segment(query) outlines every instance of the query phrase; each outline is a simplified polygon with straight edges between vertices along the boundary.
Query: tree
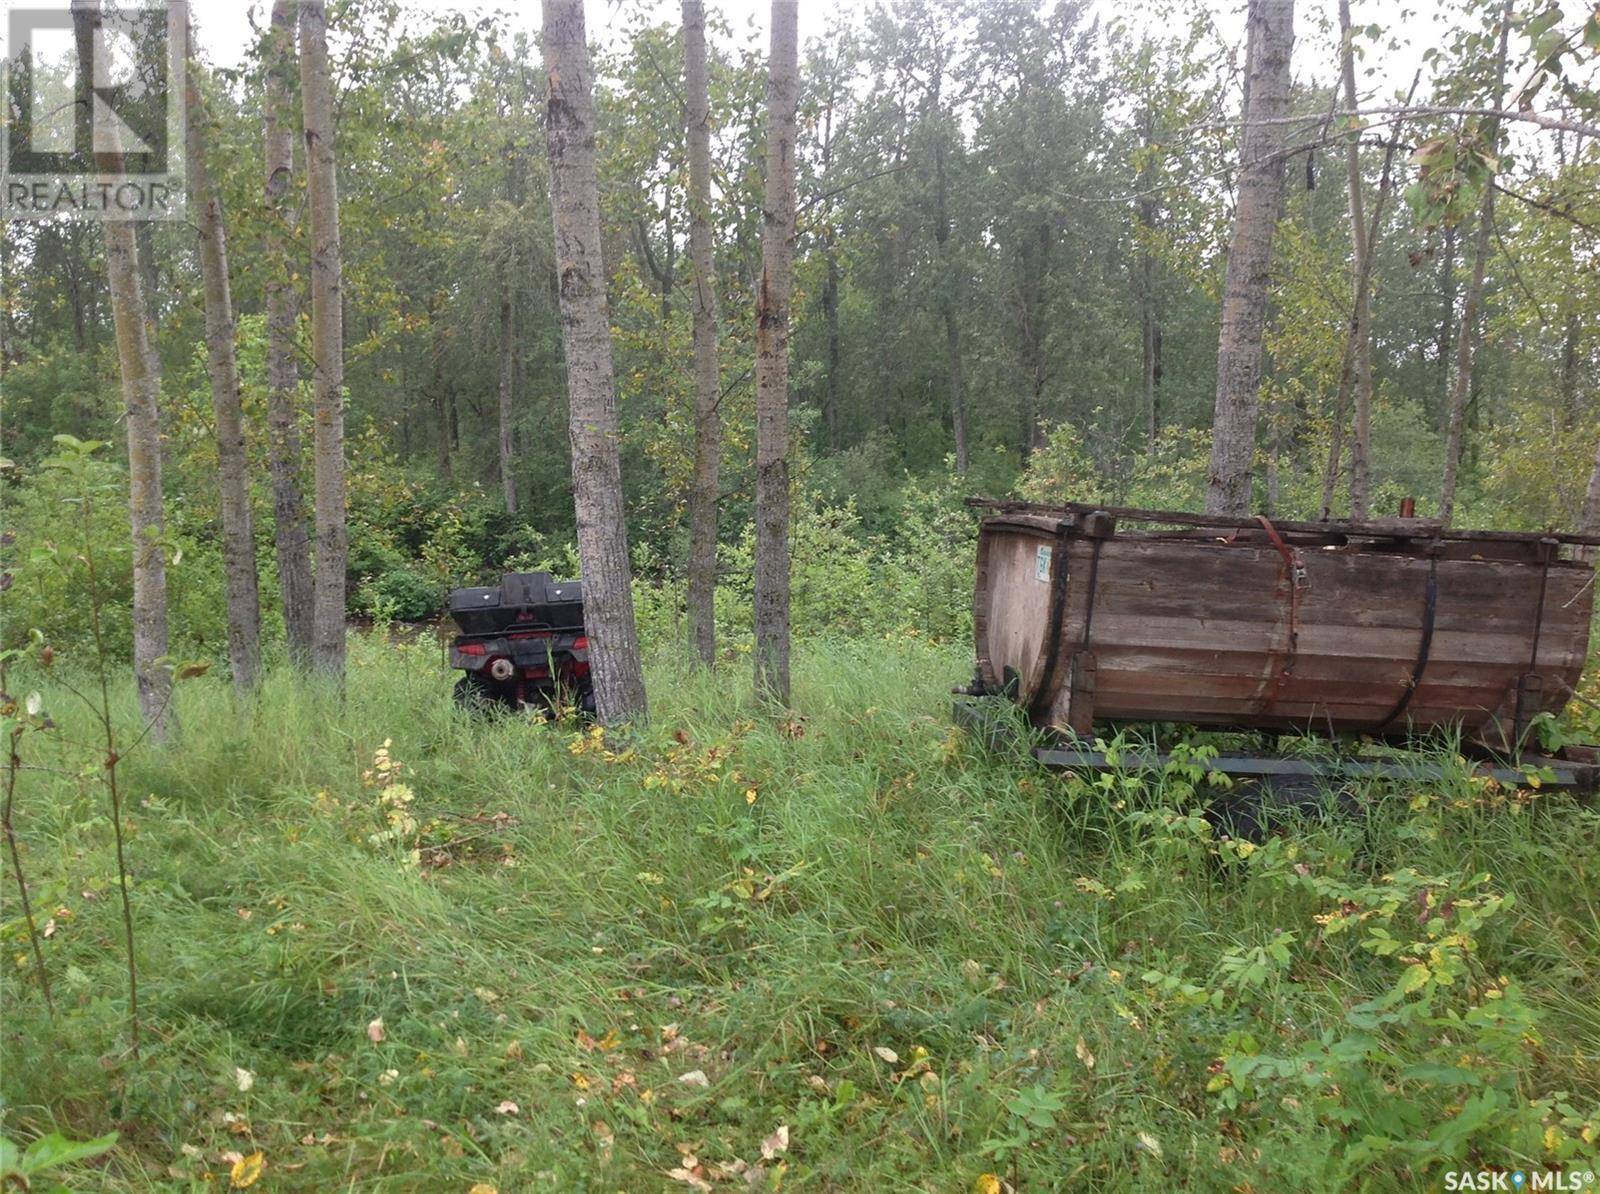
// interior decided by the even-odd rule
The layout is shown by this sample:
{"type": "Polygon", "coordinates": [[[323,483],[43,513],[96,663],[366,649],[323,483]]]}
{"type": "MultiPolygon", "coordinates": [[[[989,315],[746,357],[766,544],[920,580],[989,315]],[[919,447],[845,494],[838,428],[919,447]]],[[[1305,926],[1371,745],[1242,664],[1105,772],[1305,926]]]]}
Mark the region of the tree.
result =
{"type": "Polygon", "coordinates": [[[597,716],[607,726],[645,717],[647,710],[631,588],[631,573],[618,447],[618,427],[611,344],[606,314],[589,56],[586,42],[582,0],[543,0],[543,54],[548,81],[547,130],[557,271],[567,375],[573,492],[585,599],[585,626],[590,646],[597,716]]]}
{"type": "Polygon", "coordinates": [[[207,115],[198,90],[199,65],[194,56],[193,33],[191,28],[186,86],[188,175],[199,243],[208,370],[215,424],[230,667],[234,688],[242,697],[255,689],[260,669],[260,601],[251,507],[250,484],[228,265],[227,243],[221,196],[208,170],[206,139],[209,134],[207,115]]]}
{"type": "MultiPolygon", "coordinates": [[[[1351,444],[1350,517],[1359,520],[1368,518],[1370,463],[1370,423],[1373,383],[1370,344],[1370,269],[1366,261],[1371,251],[1364,206],[1359,148],[1360,132],[1353,120],[1346,136],[1346,165],[1353,265],[1356,280],[1350,326],[1351,377],[1354,393],[1354,411],[1351,444]]],[[[1353,110],[1358,106],[1354,64],[1354,39],[1349,0],[1339,0],[1338,10],[1341,35],[1341,80],[1345,105],[1353,110]]]]}
{"type": "Polygon", "coordinates": [[[795,137],[798,94],[797,0],[773,0],[761,281],[758,298],[756,375],[757,447],[754,584],[755,682],[757,693],[785,705],[790,697],[790,598],[788,428],[788,345],[792,250],[795,231],[795,137]]]}
{"type": "Polygon", "coordinates": [[[711,208],[710,107],[705,35],[705,12],[702,0],[684,0],[682,7],[685,64],[686,112],[690,176],[690,233],[693,280],[694,438],[694,460],[690,499],[690,537],[686,610],[696,654],[705,665],[712,666],[715,656],[715,591],[717,560],[718,493],[721,444],[717,339],[717,298],[711,208]]]}
{"type": "MultiPolygon", "coordinates": [[[[516,409],[517,353],[516,335],[518,324],[516,246],[514,240],[508,251],[502,272],[499,308],[499,371],[497,393],[497,467],[506,513],[515,514],[518,509],[515,421],[516,409]]],[[[496,62],[508,68],[510,97],[504,151],[506,170],[506,200],[521,223],[521,207],[524,199],[526,167],[519,133],[526,120],[525,81],[520,62],[510,63],[497,56],[496,62]]]]}
{"type": "Polygon", "coordinates": [[[1583,534],[1600,535],[1600,443],[1597,443],[1590,477],[1587,485],[1580,529],[1583,534]]]}
{"type": "Polygon", "coordinates": [[[934,230],[938,267],[939,307],[945,334],[945,345],[956,472],[965,476],[969,465],[969,441],[959,311],[960,276],[949,241],[952,233],[948,176],[948,164],[952,127],[957,120],[945,107],[944,88],[952,51],[940,35],[941,23],[936,14],[925,8],[914,16],[925,32],[929,79],[927,99],[929,120],[933,123],[933,162],[935,185],[935,211],[934,230]]]}
{"type": "MultiPolygon", "coordinates": [[[[1323,475],[1320,517],[1331,519],[1341,460],[1344,430],[1352,388],[1357,392],[1355,438],[1359,441],[1352,449],[1353,462],[1350,483],[1352,519],[1367,518],[1370,483],[1370,412],[1372,385],[1370,350],[1370,292],[1376,246],[1391,188],[1393,160],[1400,141],[1398,128],[1385,149],[1378,191],[1369,220],[1364,214],[1364,205],[1359,196],[1359,167],[1350,179],[1352,243],[1360,246],[1355,258],[1352,307],[1343,347],[1328,456],[1323,475]],[[1365,353],[1364,377],[1358,370],[1358,353],[1365,353]],[[1358,448],[1362,455],[1359,480],[1354,461],[1358,448]]],[[[1413,95],[1418,82],[1415,78],[1412,85],[1413,95]]]]}
{"type": "Polygon", "coordinates": [[[1249,0],[1246,81],[1237,203],[1225,278],[1217,368],[1218,374],[1206,509],[1211,514],[1244,515],[1249,513],[1267,298],[1273,238],[1282,203],[1284,176],[1283,146],[1290,93],[1294,0],[1249,0]]]}
{"type": "MultiPolygon", "coordinates": [[[[1450,395],[1439,515],[1447,525],[1453,517],[1465,429],[1467,401],[1472,385],[1481,304],[1494,224],[1495,194],[1495,171],[1491,166],[1483,180],[1474,244],[1472,270],[1464,296],[1458,327],[1456,351],[1456,371],[1450,395]]],[[[1513,0],[1506,0],[1499,25],[1492,97],[1493,108],[1499,109],[1504,101],[1507,49],[1513,14],[1513,0]]],[[[1499,120],[1492,117],[1486,122],[1483,131],[1491,159],[1498,150],[1499,120]]]]}
{"type": "Polygon", "coordinates": [[[274,0],[268,34],[264,42],[265,90],[263,105],[265,177],[264,203],[267,232],[263,252],[266,335],[268,454],[273,501],[275,550],[281,603],[290,662],[301,668],[310,665],[313,633],[313,583],[304,498],[301,486],[302,450],[298,405],[298,364],[295,344],[298,295],[289,245],[295,216],[293,189],[293,94],[298,69],[295,42],[295,0],[274,0]]]}
{"type": "MultiPolygon", "coordinates": [[[[140,711],[154,739],[164,741],[176,734],[176,717],[170,707],[172,676],[165,663],[169,648],[158,360],[150,343],[148,309],[140,278],[135,223],[113,217],[103,223],[108,281],[115,332],[128,448],[129,507],[132,542],[132,627],[134,667],[140,711]]],[[[80,62],[94,62],[100,50],[100,9],[97,0],[73,0],[72,12],[80,62]]],[[[121,174],[124,159],[120,144],[96,153],[98,169],[108,174],[121,174]]],[[[108,130],[113,144],[118,137],[114,126],[108,130]]]]}
{"type": "Polygon", "coordinates": [[[313,663],[319,670],[342,679],[345,665],[345,600],[347,543],[344,447],[342,271],[331,86],[326,37],[326,12],[323,0],[302,0],[299,12],[300,64],[311,240],[311,303],[314,427],[313,455],[316,541],[313,611],[313,663]]]}
{"type": "Polygon", "coordinates": [[[1141,193],[1137,207],[1139,227],[1141,231],[1137,290],[1141,313],[1141,412],[1147,453],[1155,450],[1158,427],[1157,391],[1161,376],[1161,327],[1157,312],[1156,291],[1156,258],[1151,244],[1156,228],[1156,205],[1154,197],[1143,193],[1150,188],[1147,160],[1151,153],[1153,122],[1150,101],[1146,95],[1138,120],[1142,155],[1138,177],[1141,193]]]}

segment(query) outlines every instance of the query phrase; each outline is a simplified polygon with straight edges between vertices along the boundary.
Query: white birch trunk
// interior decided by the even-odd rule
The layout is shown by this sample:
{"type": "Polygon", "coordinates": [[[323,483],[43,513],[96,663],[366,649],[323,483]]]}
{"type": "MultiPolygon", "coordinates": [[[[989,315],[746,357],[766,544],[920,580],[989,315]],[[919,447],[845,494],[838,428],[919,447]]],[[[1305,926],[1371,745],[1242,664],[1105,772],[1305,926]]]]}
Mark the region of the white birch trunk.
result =
{"type": "Polygon", "coordinates": [[[690,537],[686,604],[692,641],[697,658],[708,667],[715,662],[715,597],[721,433],[717,331],[718,314],[711,209],[710,108],[703,0],[682,0],[685,65],[686,115],[690,173],[691,259],[694,288],[693,315],[693,360],[695,391],[694,463],[690,499],[690,537]]]}
{"type": "Polygon", "coordinates": [[[1273,237],[1282,202],[1284,175],[1283,148],[1290,93],[1294,0],[1250,0],[1248,14],[1249,45],[1238,195],[1227,263],[1218,358],[1218,376],[1206,509],[1208,513],[1241,516],[1249,513],[1273,237]]]}
{"type": "Polygon", "coordinates": [[[762,257],[763,265],[757,311],[755,534],[754,580],[755,684],[757,695],[786,706],[790,698],[790,598],[788,414],[788,340],[791,291],[791,256],[795,230],[795,131],[798,85],[797,0],[773,0],[762,257]]]}
{"type": "Polygon", "coordinates": [[[314,441],[313,450],[316,543],[313,609],[313,663],[316,668],[343,681],[346,652],[345,601],[347,545],[343,390],[342,274],[331,84],[326,37],[326,12],[323,0],[301,0],[299,19],[301,84],[310,222],[314,441]]]}
{"type": "Polygon", "coordinates": [[[567,374],[573,488],[597,716],[606,726],[645,718],[647,710],[631,590],[631,573],[618,448],[618,427],[611,344],[607,319],[595,156],[595,127],[582,0],[543,0],[543,51],[549,90],[547,123],[557,270],[567,374]]]}
{"type": "Polygon", "coordinates": [[[193,206],[191,213],[197,225],[202,276],[207,363],[215,422],[230,669],[235,692],[247,697],[257,685],[260,667],[260,600],[252,521],[249,474],[227,256],[226,234],[220,195],[210,176],[206,157],[207,117],[199,93],[192,30],[186,84],[188,174],[193,206]]]}

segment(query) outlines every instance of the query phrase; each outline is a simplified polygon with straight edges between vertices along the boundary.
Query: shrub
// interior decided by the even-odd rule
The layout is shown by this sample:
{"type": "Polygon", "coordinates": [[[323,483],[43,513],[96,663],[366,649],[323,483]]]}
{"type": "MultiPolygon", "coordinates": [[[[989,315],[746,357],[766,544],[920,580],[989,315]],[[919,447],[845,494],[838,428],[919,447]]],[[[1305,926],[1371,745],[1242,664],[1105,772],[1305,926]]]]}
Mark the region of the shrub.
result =
{"type": "Polygon", "coordinates": [[[445,594],[441,585],[411,567],[398,567],[388,569],[362,581],[356,591],[354,603],[356,608],[380,620],[420,621],[438,616],[442,608],[445,594]]]}
{"type": "MultiPolygon", "coordinates": [[[[127,512],[127,473],[122,463],[106,458],[103,449],[82,462],[82,481],[57,467],[57,456],[19,474],[7,485],[0,520],[5,543],[0,548],[0,571],[11,578],[0,595],[0,646],[16,647],[35,629],[58,650],[88,647],[92,638],[89,610],[84,597],[85,577],[81,559],[87,550],[93,556],[104,612],[101,631],[108,659],[131,659],[132,545],[127,512]]],[[[167,530],[169,622],[174,653],[219,652],[227,639],[221,563],[213,544],[189,531],[180,509],[169,514],[167,530]]]]}

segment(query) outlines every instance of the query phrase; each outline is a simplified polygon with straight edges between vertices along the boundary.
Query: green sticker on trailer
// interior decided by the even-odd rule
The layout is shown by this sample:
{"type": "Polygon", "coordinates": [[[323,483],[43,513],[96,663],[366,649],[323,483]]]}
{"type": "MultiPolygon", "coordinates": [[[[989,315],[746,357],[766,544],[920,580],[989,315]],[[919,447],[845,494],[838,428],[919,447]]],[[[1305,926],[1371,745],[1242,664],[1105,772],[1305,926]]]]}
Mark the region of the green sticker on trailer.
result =
{"type": "Polygon", "coordinates": [[[1038,547],[1036,557],[1036,581],[1048,583],[1050,576],[1053,548],[1047,545],[1038,547]]]}

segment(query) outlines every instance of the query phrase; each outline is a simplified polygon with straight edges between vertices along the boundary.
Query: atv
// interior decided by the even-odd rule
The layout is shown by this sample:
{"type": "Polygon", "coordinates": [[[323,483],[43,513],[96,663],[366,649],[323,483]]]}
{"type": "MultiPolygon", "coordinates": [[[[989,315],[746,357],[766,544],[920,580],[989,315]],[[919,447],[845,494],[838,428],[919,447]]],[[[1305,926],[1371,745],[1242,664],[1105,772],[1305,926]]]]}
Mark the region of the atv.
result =
{"type": "Polygon", "coordinates": [[[549,572],[504,573],[499,586],[461,588],[449,593],[448,610],[461,632],[450,645],[450,666],[465,673],[453,689],[457,703],[470,709],[530,709],[552,718],[563,706],[593,716],[594,702],[580,580],[555,581],[549,572]]]}

